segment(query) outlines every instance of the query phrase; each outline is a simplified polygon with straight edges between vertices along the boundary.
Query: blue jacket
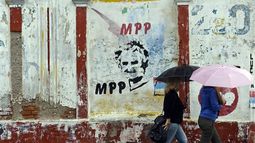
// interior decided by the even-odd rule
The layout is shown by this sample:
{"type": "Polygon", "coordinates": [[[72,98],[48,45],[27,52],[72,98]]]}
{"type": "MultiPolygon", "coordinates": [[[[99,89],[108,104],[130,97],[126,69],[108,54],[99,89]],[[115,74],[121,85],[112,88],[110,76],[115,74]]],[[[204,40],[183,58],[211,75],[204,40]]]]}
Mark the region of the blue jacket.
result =
{"type": "Polygon", "coordinates": [[[219,110],[221,109],[222,105],[219,104],[217,93],[215,88],[213,87],[207,86],[203,86],[200,91],[199,98],[201,106],[200,117],[203,117],[213,121],[215,121],[218,117],[219,110]]]}

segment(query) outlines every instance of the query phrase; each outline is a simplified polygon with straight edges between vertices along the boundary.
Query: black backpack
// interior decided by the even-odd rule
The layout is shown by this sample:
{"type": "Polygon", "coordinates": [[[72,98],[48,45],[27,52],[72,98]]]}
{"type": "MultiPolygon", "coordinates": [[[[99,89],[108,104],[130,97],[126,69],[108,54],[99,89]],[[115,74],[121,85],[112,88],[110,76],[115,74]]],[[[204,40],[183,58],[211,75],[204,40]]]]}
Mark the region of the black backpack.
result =
{"type": "Polygon", "coordinates": [[[158,116],[154,119],[154,123],[153,125],[149,131],[148,135],[152,141],[156,142],[157,143],[165,143],[167,136],[167,130],[165,130],[163,126],[166,120],[166,119],[162,114],[158,116]]]}

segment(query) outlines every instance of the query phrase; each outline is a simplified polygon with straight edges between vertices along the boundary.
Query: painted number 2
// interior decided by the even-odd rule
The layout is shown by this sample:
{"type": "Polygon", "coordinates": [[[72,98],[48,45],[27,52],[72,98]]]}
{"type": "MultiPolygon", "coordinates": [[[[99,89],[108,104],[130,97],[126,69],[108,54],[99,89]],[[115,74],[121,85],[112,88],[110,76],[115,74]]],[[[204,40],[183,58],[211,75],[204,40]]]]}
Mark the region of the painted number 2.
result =
{"type": "MultiPolygon", "coordinates": [[[[234,5],[229,11],[229,15],[231,18],[235,18],[239,20],[238,16],[237,18],[237,13],[238,11],[242,11],[244,14],[243,26],[244,27],[240,28],[235,27],[234,34],[239,35],[244,35],[249,32],[250,28],[250,10],[246,5],[242,5],[242,4],[240,5],[234,5]]],[[[222,35],[226,33],[226,27],[218,27],[216,26],[213,30],[211,26],[207,28],[201,29],[201,26],[204,22],[205,24],[205,17],[203,16],[196,22],[194,27],[191,30],[191,34],[194,35],[209,35],[211,31],[216,34],[220,34],[222,35]]],[[[219,23],[222,21],[216,21],[219,23]]],[[[211,24],[210,22],[209,24],[211,24]]]]}

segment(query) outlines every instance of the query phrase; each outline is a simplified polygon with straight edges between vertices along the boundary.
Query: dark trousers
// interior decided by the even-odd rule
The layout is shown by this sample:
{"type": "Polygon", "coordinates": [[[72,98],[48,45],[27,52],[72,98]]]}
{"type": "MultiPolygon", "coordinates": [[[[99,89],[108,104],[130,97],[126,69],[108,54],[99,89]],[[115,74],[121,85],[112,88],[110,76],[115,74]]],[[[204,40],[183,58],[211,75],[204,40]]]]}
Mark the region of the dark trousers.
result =
{"type": "Polygon", "coordinates": [[[199,117],[198,122],[198,124],[202,132],[201,139],[200,138],[200,143],[210,143],[211,140],[211,143],[221,143],[221,141],[217,131],[215,127],[214,121],[201,117],[199,117]]]}

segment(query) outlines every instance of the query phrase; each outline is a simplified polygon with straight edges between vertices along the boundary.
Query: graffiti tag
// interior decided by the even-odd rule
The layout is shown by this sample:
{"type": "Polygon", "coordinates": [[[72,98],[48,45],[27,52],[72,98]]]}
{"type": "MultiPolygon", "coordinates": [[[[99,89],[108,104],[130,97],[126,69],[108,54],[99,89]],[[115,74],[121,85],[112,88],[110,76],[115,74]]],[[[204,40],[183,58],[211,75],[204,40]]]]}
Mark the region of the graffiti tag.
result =
{"type": "Polygon", "coordinates": [[[147,33],[150,29],[151,28],[151,24],[148,22],[147,22],[143,24],[141,23],[136,23],[134,24],[130,23],[126,25],[127,24],[122,24],[121,29],[120,35],[121,33],[121,35],[125,35],[135,33],[133,34],[138,34],[138,32],[142,30],[143,27],[144,33],[144,34],[148,34],[147,33]]]}
{"type": "MultiPolygon", "coordinates": [[[[212,21],[215,23],[215,27],[212,28],[211,23],[209,23],[209,27],[207,28],[201,28],[204,24],[207,19],[204,16],[200,18],[191,29],[191,33],[194,35],[209,35],[210,33],[211,32],[215,34],[223,35],[226,34],[226,27],[224,24],[225,18],[216,18],[212,21]]],[[[250,10],[248,6],[242,4],[238,5],[235,5],[229,9],[229,17],[238,19],[239,22],[241,18],[237,17],[237,13],[238,11],[242,11],[244,13],[243,26],[244,27],[240,28],[234,27],[234,34],[239,35],[244,35],[250,31],[250,10]]],[[[195,6],[193,11],[192,16],[197,15],[198,11],[201,11],[203,8],[203,6],[199,6],[199,9],[198,9],[198,6],[195,6]]],[[[217,13],[216,10],[213,10],[212,14],[216,14],[217,13]]],[[[231,23],[230,25],[232,25],[231,23]]]]}
{"type": "Polygon", "coordinates": [[[124,90],[126,86],[125,82],[121,82],[123,81],[117,83],[115,82],[111,82],[107,84],[108,83],[101,83],[103,84],[98,83],[96,86],[95,94],[106,94],[107,92],[108,89],[109,91],[110,92],[108,93],[113,94],[113,91],[116,90],[117,87],[119,93],[121,94],[123,90],[123,88],[124,90]]]}

